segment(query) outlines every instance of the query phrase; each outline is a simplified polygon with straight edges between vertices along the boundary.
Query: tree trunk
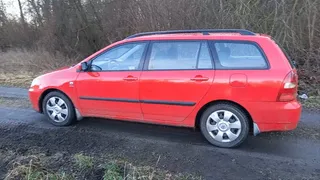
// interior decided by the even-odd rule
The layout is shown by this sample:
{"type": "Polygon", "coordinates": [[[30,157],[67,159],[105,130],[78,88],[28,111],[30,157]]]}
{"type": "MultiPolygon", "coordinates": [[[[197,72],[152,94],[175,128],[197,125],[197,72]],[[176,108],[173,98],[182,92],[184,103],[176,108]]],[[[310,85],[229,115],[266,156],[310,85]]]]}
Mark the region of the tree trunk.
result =
{"type": "Polygon", "coordinates": [[[25,25],[25,18],[23,12],[22,5],[20,0],[18,0],[20,12],[20,19],[22,24],[25,25]]]}

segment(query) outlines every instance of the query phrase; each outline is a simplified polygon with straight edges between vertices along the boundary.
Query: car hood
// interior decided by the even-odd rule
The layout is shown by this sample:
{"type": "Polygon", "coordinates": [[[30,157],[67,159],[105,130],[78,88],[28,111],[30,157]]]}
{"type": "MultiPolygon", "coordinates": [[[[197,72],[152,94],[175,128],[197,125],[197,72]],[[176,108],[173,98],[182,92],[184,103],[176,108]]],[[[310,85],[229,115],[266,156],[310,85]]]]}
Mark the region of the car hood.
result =
{"type": "Polygon", "coordinates": [[[64,73],[62,72],[71,71],[69,70],[73,68],[74,67],[70,67],[66,66],[67,67],[62,67],[58,69],[50,71],[49,72],[42,75],[37,78],[47,77],[45,76],[51,76],[57,74],[64,73]]]}
{"type": "Polygon", "coordinates": [[[62,85],[71,81],[74,81],[77,77],[78,73],[76,71],[76,67],[74,66],[70,67],[66,67],[60,68],[51,72],[41,75],[34,79],[31,85],[31,86],[38,85],[42,88],[53,87],[58,87],[62,85]]]}

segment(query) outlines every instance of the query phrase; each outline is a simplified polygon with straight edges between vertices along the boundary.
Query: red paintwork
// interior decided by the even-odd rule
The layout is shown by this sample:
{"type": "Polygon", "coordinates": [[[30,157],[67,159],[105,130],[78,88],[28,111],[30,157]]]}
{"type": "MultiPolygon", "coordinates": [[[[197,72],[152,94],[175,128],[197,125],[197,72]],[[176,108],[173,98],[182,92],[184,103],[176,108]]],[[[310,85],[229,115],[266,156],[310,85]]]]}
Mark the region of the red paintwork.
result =
{"type": "MultiPolygon", "coordinates": [[[[101,97],[116,98],[135,99],[139,99],[139,81],[127,81],[123,79],[129,76],[140,77],[141,71],[125,72],[99,72],[79,73],[78,79],[75,83],[76,90],[77,92],[77,96],[101,97]]],[[[113,118],[126,119],[143,119],[143,116],[141,112],[141,108],[139,103],[116,102],[112,101],[106,101],[84,100],[78,99],[78,105],[80,109],[82,114],[86,116],[97,116],[113,118]]]]}
{"type": "Polygon", "coordinates": [[[300,118],[301,106],[296,99],[289,102],[278,102],[277,99],[284,79],[288,73],[292,70],[285,56],[277,45],[267,36],[245,36],[237,34],[226,34],[221,33],[212,35],[192,34],[158,35],[146,36],[123,40],[113,44],[101,50],[82,61],[88,61],[102,52],[118,44],[134,41],[171,40],[240,40],[253,41],[259,44],[264,51],[269,61],[271,69],[267,70],[213,70],[155,71],[130,71],[108,72],[75,72],[80,67],[80,63],[72,67],[46,74],[37,78],[30,89],[29,94],[33,106],[37,111],[41,111],[39,104],[40,97],[46,90],[55,89],[62,91],[71,99],[75,106],[80,112],[82,116],[101,117],[161,124],[179,126],[194,127],[197,114],[203,106],[211,102],[221,100],[235,102],[247,110],[255,123],[259,126],[261,132],[290,130],[296,127],[300,118]],[[84,100],[79,99],[80,96],[102,97],[115,98],[160,100],[186,102],[196,102],[195,106],[182,106],[136,103],[84,100]],[[196,78],[207,78],[207,80],[201,81],[195,81],[191,79],[196,78]],[[73,87],[68,83],[74,82],[73,87]]]}
{"type": "MultiPolygon", "coordinates": [[[[212,84],[214,77],[214,71],[210,70],[202,70],[201,72],[192,70],[187,71],[143,71],[140,78],[140,99],[163,100],[171,100],[183,102],[193,102],[200,103],[202,99],[206,94],[209,90],[212,84]],[[209,78],[207,81],[196,81],[190,80],[199,75],[209,78]]],[[[142,103],[141,106],[145,119],[151,120],[155,122],[166,123],[172,123],[181,125],[185,125],[185,120],[188,116],[195,108],[195,106],[174,106],[170,105],[150,104],[146,104],[142,103]]]]}

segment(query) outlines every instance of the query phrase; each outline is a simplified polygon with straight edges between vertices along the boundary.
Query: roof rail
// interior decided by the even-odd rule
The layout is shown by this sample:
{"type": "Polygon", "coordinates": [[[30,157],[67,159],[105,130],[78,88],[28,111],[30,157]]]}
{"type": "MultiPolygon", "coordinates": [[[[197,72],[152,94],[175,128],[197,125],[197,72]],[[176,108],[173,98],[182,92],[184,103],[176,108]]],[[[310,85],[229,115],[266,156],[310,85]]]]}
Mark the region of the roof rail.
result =
{"type": "Polygon", "coordinates": [[[198,29],[196,30],[175,30],[163,31],[149,32],[145,32],[132,35],[126,38],[127,39],[129,39],[143,36],[152,35],[172,34],[189,33],[203,33],[203,35],[209,35],[209,33],[238,33],[242,35],[249,35],[253,36],[256,34],[252,32],[247,30],[241,29],[198,29]]]}

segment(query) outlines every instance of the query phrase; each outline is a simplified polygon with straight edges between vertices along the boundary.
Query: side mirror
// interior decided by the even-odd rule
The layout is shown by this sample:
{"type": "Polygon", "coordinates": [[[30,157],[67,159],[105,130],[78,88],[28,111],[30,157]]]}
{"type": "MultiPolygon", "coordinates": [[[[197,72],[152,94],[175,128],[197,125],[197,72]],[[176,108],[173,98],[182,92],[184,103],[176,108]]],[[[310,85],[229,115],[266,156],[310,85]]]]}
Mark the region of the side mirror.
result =
{"type": "Polygon", "coordinates": [[[82,71],[86,71],[90,68],[89,67],[87,62],[82,62],[81,65],[81,69],[82,71]]]}

